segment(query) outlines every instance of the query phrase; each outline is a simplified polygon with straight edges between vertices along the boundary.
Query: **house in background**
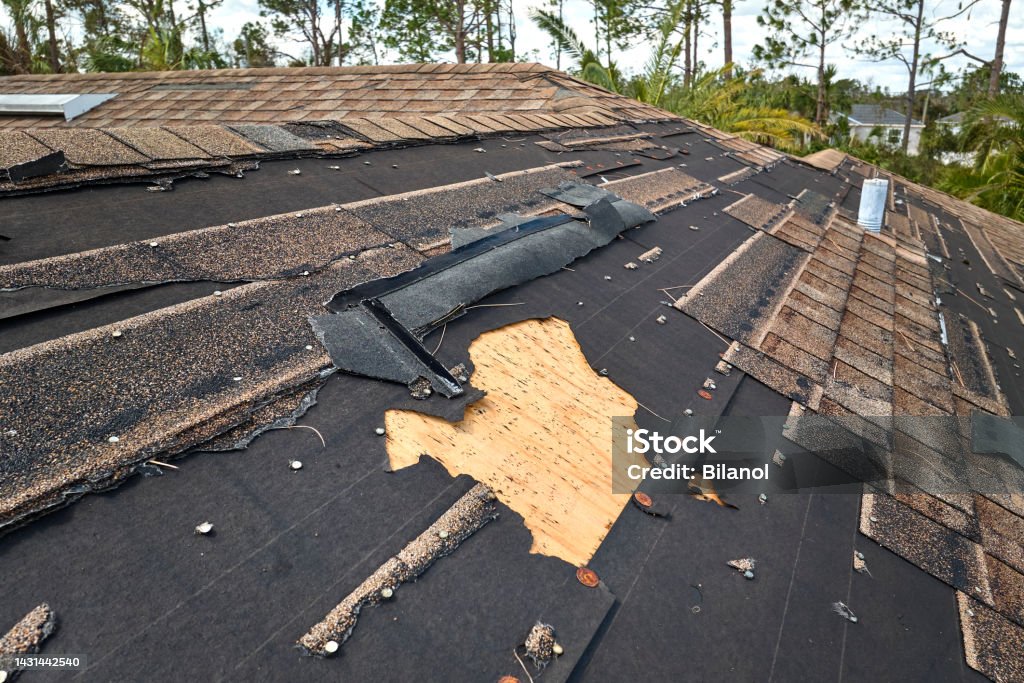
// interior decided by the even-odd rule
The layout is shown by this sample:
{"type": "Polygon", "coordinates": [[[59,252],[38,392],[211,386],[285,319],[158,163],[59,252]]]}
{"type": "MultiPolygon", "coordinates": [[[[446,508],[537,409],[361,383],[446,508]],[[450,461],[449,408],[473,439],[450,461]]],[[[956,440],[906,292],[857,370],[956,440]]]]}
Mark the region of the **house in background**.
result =
{"type": "MultiPolygon", "coordinates": [[[[904,131],[905,115],[895,110],[874,104],[854,104],[848,114],[836,113],[835,117],[844,117],[848,122],[851,138],[866,142],[871,142],[892,147],[898,147],[902,145],[904,131]]],[[[918,154],[924,123],[912,118],[909,143],[907,150],[910,155],[918,154]]]]}
{"type": "MultiPolygon", "coordinates": [[[[945,151],[938,156],[943,164],[956,164],[967,166],[974,164],[976,156],[975,152],[945,151]]],[[[959,112],[940,118],[935,121],[937,125],[946,129],[953,135],[958,136],[963,128],[966,112],[959,112]]],[[[1014,121],[1007,116],[1001,115],[994,118],[1001,125],[1011,125],[1014,121]]]]}

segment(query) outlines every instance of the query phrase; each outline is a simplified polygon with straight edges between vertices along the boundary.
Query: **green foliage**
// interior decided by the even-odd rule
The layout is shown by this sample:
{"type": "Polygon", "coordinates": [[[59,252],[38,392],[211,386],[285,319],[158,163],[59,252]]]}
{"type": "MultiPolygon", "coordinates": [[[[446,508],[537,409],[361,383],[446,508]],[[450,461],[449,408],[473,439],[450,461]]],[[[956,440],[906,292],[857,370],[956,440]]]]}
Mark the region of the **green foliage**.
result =
{"type": "Polygon", "coordinates": [[[689,88],[678,86],[667,94],[664,107],[678,114],[759,143],[785,149],[798,149],[806,138],[821,137],[821,130],[805,118],[787,109],[759,103],[753,95],[757,89],[751,86],[762,76],[760,71],[744,73],[734,69],[732,78],[726,78],[727,67],[700,75],[689,88]]]}

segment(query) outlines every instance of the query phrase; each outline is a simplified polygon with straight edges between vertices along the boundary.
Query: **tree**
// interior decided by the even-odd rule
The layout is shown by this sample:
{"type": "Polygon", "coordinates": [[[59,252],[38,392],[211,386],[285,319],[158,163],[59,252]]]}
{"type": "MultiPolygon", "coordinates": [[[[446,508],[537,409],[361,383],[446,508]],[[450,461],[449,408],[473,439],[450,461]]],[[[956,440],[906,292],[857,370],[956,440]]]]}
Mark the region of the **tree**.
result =
{"type": "Polygon", "coordinates": [[[750,101],[750,93],[756,90],[756,83],[762,72],[741,73],[734,67],[730,69],[725,67],[699,76],[689,88],[679,88],[669,93],[664,100],[663,107],[680,115],[757,142],[783,148],[798,148],[805,137],[821,137],[821,131],[816,125],[785,108],[769,106],[750,101]],[[732,72],[732,78],[726,78],[727,70],[732,72]]]}
{"type": "Polygon", "coordinates": [[[236,67],[267,67],[274,66],[277,52],[270,42],[268,29],[262,24],[248,22],[242,26],[240,34],[232,43],[232,47],[236,67]]]}
{"type": "Polygon", "coordinates": [[[858,25],[864,14],[860,0],[775,0],[772,4],[765,7],[757,19],[759,25],[771,31],[763,45],[754,46],[754,57],[772,66],[779,67],[791,66],[816,69],[817,89],[815,123],[822,127],[827,120],[828,110],[826,76],[826,63],[828,47],[850,36],[858,25]],[[808,63],[803,60],[812,55],[817,57],[816,63],[808,63]]]}
{"type": "Polygon", "coordinates": [[[614,62],[602,65],[596,51],[587,47],[578,36],[562,19],[550,12],[536,8],[531,10],[530,17],[538,27],[548,34],[557,45],[559,50],[567,54],[575,63],[575,70],[579,77],[613,92],[619,92],[619,84],[620,76],[614,62]]]}
{"type": "Polygon", "coordinates": [[[923,71],[934,67],[938,62],[951,56],[933,57],[922,52],[922,42],[928,42],[951,49],[962,47],[953,34],[940,30],[941,24],[962,15],[970,10],[979,0],[961,3],[956,12],[941,16],[925,13],[925,0],[876,0],[871,12],[884,18],[887,24],[895,27],[890,35],[882,37],[874,35],[854,50],[878,61],[898,61],[907,69],[908,83],[905,99],[905,116],[902,140],[902,153],[907,154],[917,92],[917,80],[923,71]]]}
{"type": "Polygon", "coordinates": [[[995,98],[999,93],[1000,77],[1004,65],[1003,60],[1009,16],[1010,0],[1002,0],[1001,16],[997,33],[994,57],[990,69],[990,77],[988,89],[988,94],[989,98],[995,98]]]}
{"type": "Polygon", "coordinates": [[[1018,220],[1024,220],[1024,94],[1003,94],[991,100],[984,99],[968,113],[962,133],[962,149],[976,153],[974,169],[952,168],[940,188],[964,198],[982,207],[1018,220]]]}
{"type": "Polygon", "coordinates": [[[341,34],[340,17],[340,3],[344,0],[327,0],[326,5],[319,0],[259,0],[260,12],[261,16],[269,18],[272,29],[278,37],[295,39],[309,46],[312,66],[329,66],[336,55],[341,34]],[[337,10],[332,10],[332,6],[337,6],[337,10]]]}
{"type": "Polygon", "coordinates": [[[732,72],[733,57],[732,34],[732,12],[733,4],[732,0],[721,0],[723,27],[723,50],[724,62],[726,69],[723,75],[727,79],[731,78],[732,72]]]}
{"type": "Polygon", "coordinates": [[[513,52],[504,46],[510,44],[515,25],[501,18],[511,11],[510,0],[386,0],[380,23],[385,35],[384,44],[399,51],[400,58],[405,61],[426,62],[433,61],[436,55],[453,51],[457,62],[478,61],[508,61],[513,52]]]}

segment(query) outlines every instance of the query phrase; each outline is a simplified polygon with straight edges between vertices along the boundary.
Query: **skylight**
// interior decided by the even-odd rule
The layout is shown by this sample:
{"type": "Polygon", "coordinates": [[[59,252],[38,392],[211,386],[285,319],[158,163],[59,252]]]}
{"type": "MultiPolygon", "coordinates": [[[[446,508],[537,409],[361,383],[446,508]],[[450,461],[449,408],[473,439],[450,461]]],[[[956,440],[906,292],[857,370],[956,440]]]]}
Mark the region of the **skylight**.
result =
{"type": "Polygon", "coordinates": [[[0,93],[0,115],[62,115],[65,120],[69,121],[116,96],[116,93],[112,94],[8,94],[0,93]]]}

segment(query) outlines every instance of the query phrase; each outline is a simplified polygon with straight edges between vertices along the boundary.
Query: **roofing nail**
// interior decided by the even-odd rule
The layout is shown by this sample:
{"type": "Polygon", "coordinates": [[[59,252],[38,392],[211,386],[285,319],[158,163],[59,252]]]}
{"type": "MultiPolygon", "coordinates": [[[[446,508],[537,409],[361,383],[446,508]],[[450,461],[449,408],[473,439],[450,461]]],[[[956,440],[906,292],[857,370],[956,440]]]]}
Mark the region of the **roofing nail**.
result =
{"type": "Polygon", "coordinates": [[[288,171],[289,176],[290,175],[294,175],[296,176],[301,175],[301,170],[299,169],[295,169],[288,171]]]}
{"type": "Polygon", "coordinates": [[[324,652],[327,654],[333,654],[337,652],[339,648],[339,642],[332,640],[327,642],[324,646],[324,652]]]}
{"type": "Polygon", "coordinates": [[[382,427],[377,427],[375,431],[376,435],[381,436],[385,435],[385,429],[382,427]]]}
{"type": "Polygon", "coordinates": [[[195,527],[195,533],[201,535],[205,535],[210,533],[213,528],[213,524],[207,521],[200,524],[195,527]]]}
{"type": "Polygon", "coordinates": [[[835,612],[852,623],[857,623],[858,619],[849,607],[844,603],[842,601],[833,603],[832,607],[835,612]]]}
{"type": "Polygon", "coordinates": [[[295,460],[291,460],[289,463],[289,468],[296,471],[302,469],[303,465],[301,461],[295,460]]]}

